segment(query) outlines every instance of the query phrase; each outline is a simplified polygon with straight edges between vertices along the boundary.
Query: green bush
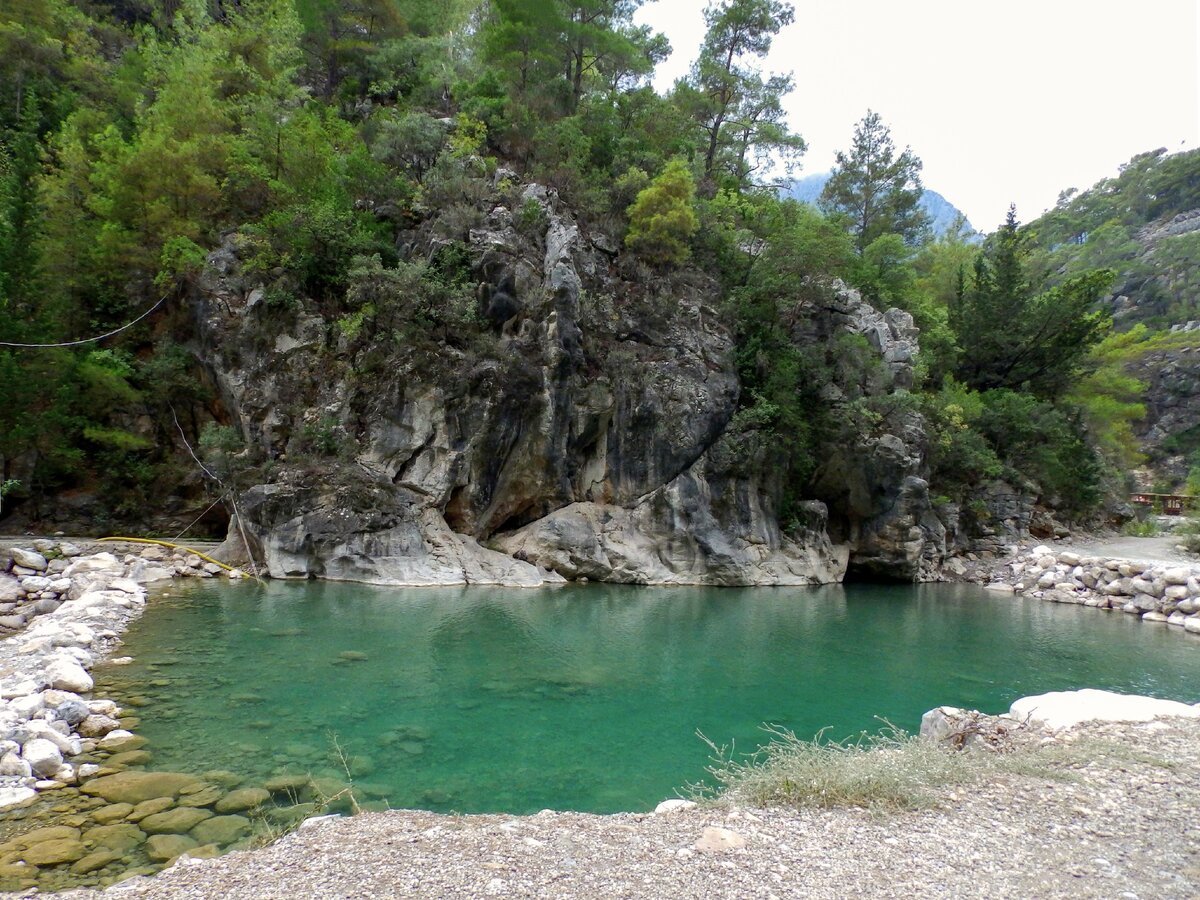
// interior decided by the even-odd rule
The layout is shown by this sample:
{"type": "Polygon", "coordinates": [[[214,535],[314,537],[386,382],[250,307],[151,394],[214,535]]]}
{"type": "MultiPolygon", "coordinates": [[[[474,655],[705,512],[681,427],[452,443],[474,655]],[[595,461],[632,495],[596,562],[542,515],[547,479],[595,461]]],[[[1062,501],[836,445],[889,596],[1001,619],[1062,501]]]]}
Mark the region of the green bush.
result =
{"type": "Polygon", "coordinates": [[[689,241],[700,225],[692,205],[695,192],[695,182],[685,160],[677,158],[669,162],[661,174],[639,193],[629,212],[630,225],[626,238],[626,245],[645,260],[660,266],[679,265],[687,259],[690,253],[689,241]]]}

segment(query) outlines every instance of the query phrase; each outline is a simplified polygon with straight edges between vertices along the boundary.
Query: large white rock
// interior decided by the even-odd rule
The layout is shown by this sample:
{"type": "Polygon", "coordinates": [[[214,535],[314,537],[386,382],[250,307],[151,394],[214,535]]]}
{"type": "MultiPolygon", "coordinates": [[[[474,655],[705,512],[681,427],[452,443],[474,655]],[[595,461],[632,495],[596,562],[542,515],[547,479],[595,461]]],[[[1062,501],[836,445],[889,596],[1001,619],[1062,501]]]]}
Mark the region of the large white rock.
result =
{"type": "Polygon", "coordinates": [[[36,738],[25,743],[21,755],[30,766],[33,773],[38,776],[48,778],[57,772],[63,764],[63,760],[61,752],[55,744],[43,738],[36,738]]]}
{"type": "Polygon", "coordinates": [[[72,660],[62,657],[53,660],[45,669],[45,677],[52,688],[79,693],[90,692],[93,687],[93,680],[81,666],[72,660]]]}
{"type": "Polygon", "coordinates": [[[25,696],[14,698],[8,703],[8,708],[14,712],[20,719],[25,720],[31,719],[35,714],[43,708],[44,704],[43,697],[39,694],[31,694],[25,696]]]}
{"type": "Polygon", "coordinates": [[[10,548],[9,552],[15,565],[39,571],[43,571],[47,568],[48,562],[44,556],[33,550],[17,548],[10,548]]]}
{"type": "Polygon", "coordinates": [[[60,753],[66,755],[74,755],[79,753],[81,748],[79,739],[68,734],[64,734],[52,727],[50,723],[44,720],[34,720],[29,722],[27,726],[34,739],[45,740],[56,746],[60,753]]]}
{"type": "Polygon", "coordinates": [[[102,552],[94,555],[76,559],[63,573],[67,577],[74,577],[81,574],[89,573],[112,572],[117,577],[121,577],[124,573],[124,566],[112,553],[102,552]]]}
{"type": "Polygon", "coordinates": [[[1078,691],[1054,692],[1022,698],[1011,704],[1010,713],[1021,722],[1027,720],[1053,730],[1067,729],[1088,721],[1113,722],[1142,722],[1169,716],[1200,718],[1200,707],[1179,702],[1093,689],[1084,689],[1078,691]]]}
{"type": "Polygon", "coordinates": [[[17,602],[25,596],[25,590],[17,579],[6,574],[0,573],[0,602],[5,603],[17,602]]]}
{"type": "Polygon", "coordinates": [[[0,787],[0,809],[11,807],[27,805],[31,801],[37,796],[37,792],[31,788],[21,787],[0,787]]]}

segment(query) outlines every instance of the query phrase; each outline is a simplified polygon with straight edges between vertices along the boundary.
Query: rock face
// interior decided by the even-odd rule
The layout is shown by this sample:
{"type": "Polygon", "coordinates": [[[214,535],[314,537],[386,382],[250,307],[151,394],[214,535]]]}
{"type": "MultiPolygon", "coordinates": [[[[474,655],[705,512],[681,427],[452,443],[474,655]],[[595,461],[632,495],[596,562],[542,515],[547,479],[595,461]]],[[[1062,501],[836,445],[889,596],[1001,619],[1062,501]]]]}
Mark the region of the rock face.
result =
{"type": "MultiPolygon", "coordinates": [[[[923,471],[922,423],[915,412],[865,447],[831,461],[786,534],[778,523],[779,481],[766,467],[737,464],[724,445],[740,397],[731,334],[715,310],[716,288],[693,273],[661,278],[631,271],[604,237],[587,235],[550,189],[530,184],[517,194],[499,186],[467,245],[471,278],[480,283],[479,317],[493,327],[477,340],[447,333],[398,341],[397,333],[349,334],[307,300],[284,312],[267,301],[263,284],[243,271],[238,235],[212,254],[195,299],[199,357],[209,366],[225,407],[266,477],[242,495],[226,552],[251,550],[273,577],[314,577],[392,584],[492,583],[531,586],[580,577],[636,583],[799,584],[838,581],[849,566],[907,580],[934,578],[945,549],[945,530],[932,513],[923,471]],[[542,225],[532,234],[513,226],[512,204],[540,209],[542,225]]],[[[805,308],[793,340],[816,343],[844,334],[860,335],[887,376],[883,391],[902,392],[911,385],[917,330],[906,312],[879,313],[839,283],[805,308]]],[[[435,234],[414,232],[405,246],[436,261],[446,242],[435,234]]]]}
{"type": "MultiPolygon", "coordinates": [[[[837,444],[825,448],[815,479],[814,492],[828,507],[832,539],[850,545],[849,568],[859,574],[912,581],[935,580],[947,551],[947,529],[932,507],[926,475],[926,438],[922,416],[898,402],[895,411],[887,416],[878,432],[862,437],[852,449],[837,444]]],[[[848,407],[853,396],[889,395],[902,397],[912,385],[918,334],[911,315],[895,308],[881,314],[840,282],[807,291],[793,314],[793,340],[802,345],[833,345],[848,337],[862,339],[881,364],[872,367],[877,384],[853,368],[831,388],[826,399],[835,410],[848,407]]]]}
{"type": "Polygon", "coordinates": [[[1138,435],[1154,469],[1179,483],[1186,479],[1191,465],[1191,451],[1200,445],[1200,331],[1195,331],[1195,346],[1150,354],[1138,367],[1137,375],[1148,383],[1145,397],[1146,417],[1138,426],[1138,435]]]}

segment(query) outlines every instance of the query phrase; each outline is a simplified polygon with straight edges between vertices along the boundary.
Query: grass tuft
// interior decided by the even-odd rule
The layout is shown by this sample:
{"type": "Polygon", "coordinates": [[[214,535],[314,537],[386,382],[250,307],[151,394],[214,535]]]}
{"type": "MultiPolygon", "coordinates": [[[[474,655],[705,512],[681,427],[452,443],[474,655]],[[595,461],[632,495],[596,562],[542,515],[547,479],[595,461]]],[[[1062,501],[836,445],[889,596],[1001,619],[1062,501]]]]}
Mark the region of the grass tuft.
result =
{"type": "Polygon", "coordinates": [[[827,739],[823,730],[811,741],[798,738],[792,731],[776,726],[762,726],[772,740],[752,755],[737,760],[731,748],[719,747],[700,734],[715,754],[708,770],[714,784],[691,784],[687,792],[693,799],[762,807],[858,807],[882,811],[923,808],[933,805],[943,789],[1005,774],[1055,778],[1072,777],[1059,763],[1069,762],[1062,748],[1024,749],[1011,754],[982,749],[954,750],[906,733],[887,722],[879,733],[865,733],[843,742],[827,739]]]}

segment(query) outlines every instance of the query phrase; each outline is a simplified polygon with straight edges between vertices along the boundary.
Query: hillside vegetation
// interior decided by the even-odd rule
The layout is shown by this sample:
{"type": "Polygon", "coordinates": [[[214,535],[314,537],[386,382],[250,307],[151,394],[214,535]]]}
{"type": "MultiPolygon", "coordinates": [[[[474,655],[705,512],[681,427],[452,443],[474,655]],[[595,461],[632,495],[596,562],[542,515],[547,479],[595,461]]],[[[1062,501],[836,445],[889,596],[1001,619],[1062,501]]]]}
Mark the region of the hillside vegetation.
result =
{"type": "MultiPolygon", "coordinates": [[[[978,486],[998,479],[1019,486],[1061,518],[1093,516],[1135,454],[1138,387],[1121,368],[1147,333],[1111,335],[1107,299],[1115,286],[1139,312],[1117,319],[1163,325],[1195,310],[1195,234],[1148,237],[1147,226],[1200,204],[1195,155],[1138,157],[1117,176],[1022,229],[1014,213],[981,248],[954,230],[933,240],[921,205],[920,157],[895,147],[880,115],[866,110],[815,210],[776,194],[806,147],[782,113],[791,77],[761,70],[773,37],[794,15],[783,0],[722,0],[706,10],[707,32],[691,73],[662,96],[648,86],[655,64],[669,52],[664,38],[632,22],[640,0],[241,0],[17,0],[0,13],[0,311],[0,478],[6,489],[0,515],[60,522],[78,508],[94,529],[185,522],[222,495],[195,467],[188,444],[235,482],[239,464],[268,480],[277,461],[236,418],[197,334],[197,303],[231,239],[267,323],[314,316],[329,354],[385,371],[401,358],[436,373],[439,360],[485,357],[510,316],[476,237],[497,197],[532,181],[549,187],[599,245],[610,246],[612,273],[638,303],[621,314],[651,322],[674,292],[711,293],[735,343],[739,398],[730,427],[739,447],[777,473],[781,523],[796,528],[831,440],[848,452],[904,415],[918,416],[925,434],[925,470],[939,503],[971,505],[978,486]],[[794,340],[796,298],[840,278],[876,307],[908,310],[922,331],[912,389],[873,392],[879,365],[860,340],[813,349],[794,340]],[[66,343],[121,328],[105,341],[36,349],[13,345],[66,343]]],[[[289,426],[287,458],[316,464],[342,451],[336,411],[311,409],[289,426]]],[[[512,225],[535,241],[545,232],[544,206],[517,200],[512,225]]],[[[598,349],[584,341],[577,366],[599,366],[598,349]]],[[[197,527],[224,528],[226,502],[197,527]]],[[[250,354],[270,350],[276,336],[265,332],[250,354]]]]}

